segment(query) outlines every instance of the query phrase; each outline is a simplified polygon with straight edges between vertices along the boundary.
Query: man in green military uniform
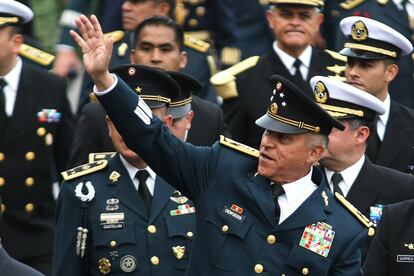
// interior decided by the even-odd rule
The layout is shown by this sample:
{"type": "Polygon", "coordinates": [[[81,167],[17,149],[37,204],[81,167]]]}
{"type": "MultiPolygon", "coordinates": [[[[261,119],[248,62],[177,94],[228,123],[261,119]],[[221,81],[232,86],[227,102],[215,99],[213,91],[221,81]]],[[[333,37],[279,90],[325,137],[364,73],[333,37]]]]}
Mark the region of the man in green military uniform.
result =
{"type": "MultiPolygon", "coordinates": [[[[178,191],[169,185],[160,177],[135,153],[129,149],[111,121],[107,118],[110,137],[118,154],[108,160],[101,160],[77,167],[63,173],[65,179],[58,199],[57,222],[54,256],[54,276],[93,275],[131,273],[135,275],[152,275],[156,276],[173,275],[179,276],[184,274],[190,253],[194,232],[195,209],[192,203],[178,191]]],[[[166,125],[171,125],[172,118],[168,115],[167,108],[171,98],[179,93],[179,88],[175,82],[155,69],[143,66],[124,65],[112,71],[124,79],[130,87],[140,94],[155,116],[164,121],[166,125]]]]}

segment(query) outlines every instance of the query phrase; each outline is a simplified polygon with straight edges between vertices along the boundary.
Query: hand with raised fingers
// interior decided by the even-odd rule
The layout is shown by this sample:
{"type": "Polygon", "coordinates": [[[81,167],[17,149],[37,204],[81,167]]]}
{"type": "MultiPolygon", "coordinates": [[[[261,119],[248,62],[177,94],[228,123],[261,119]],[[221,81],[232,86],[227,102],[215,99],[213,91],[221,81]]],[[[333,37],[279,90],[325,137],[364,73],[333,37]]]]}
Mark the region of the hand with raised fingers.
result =
{"type": "Polygon", "coordinates": [[[111,57],[113,45],[113,39],[104,37],[99,21],[94,14],[89,19],[84,15],[82,15],[75,20],[77,26],[80,32],[80,35],[71,29],[70,34],[81,49],[83,54],[83,59],[84,67],[95,83],[99,91],[109,88],[114,81],[110,74],[108,69],[111,57]]]}

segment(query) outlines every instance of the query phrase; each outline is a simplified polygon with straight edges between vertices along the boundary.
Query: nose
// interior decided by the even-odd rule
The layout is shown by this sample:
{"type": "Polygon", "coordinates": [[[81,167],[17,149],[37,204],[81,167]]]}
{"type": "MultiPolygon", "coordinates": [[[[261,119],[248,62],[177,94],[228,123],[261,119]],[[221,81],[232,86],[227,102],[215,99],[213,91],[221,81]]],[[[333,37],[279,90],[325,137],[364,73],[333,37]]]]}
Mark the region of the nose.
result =
{"type": "Polygon", "coordinates": [[[130,10],[131,3],[129,1],[125,1],[122,5],[122,7],[121,7],[123,12],[130,10]]]}
{"type": "Polygon", "coordinates": [[[347,65],[346,68],[345,72],[345,76],[348,78],[349,77],[353,79],[357,78],[358,76],[358,71],[356,67],[357,66],[351,65],[347,65]]]}
{"type": "Polygon", "coordinates": [[[154,63],[160,63],[162,60],[161,56],[161,52],[158,48],[154,48],[152,52],[151,58],[151,62],[154,63]]]}

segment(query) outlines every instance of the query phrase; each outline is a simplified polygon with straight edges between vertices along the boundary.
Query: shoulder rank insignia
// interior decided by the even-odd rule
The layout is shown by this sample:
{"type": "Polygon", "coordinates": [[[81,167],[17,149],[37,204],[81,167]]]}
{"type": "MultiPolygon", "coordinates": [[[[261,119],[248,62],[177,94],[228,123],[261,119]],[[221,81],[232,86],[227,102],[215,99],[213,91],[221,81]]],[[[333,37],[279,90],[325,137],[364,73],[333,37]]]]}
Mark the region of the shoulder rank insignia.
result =
{"type": "Polygon", "coordinates": [[[345,63],[347,62],[347,57],[342,55],[337,52],[331,50],[325,49],[324,51],[328,54],[333,58],[337,60],[341,61],[345,63]]]}
{"type": "Polygon", "coordinates": [[[364,2],[366,1],[364,0],[347,0],[343,2],[339,5],[344,9],[347,10],[350,10],[363,3],[364,2]]]}
{"type": "Polygon", "coordinates": [[[222,135],[220,137],[220,144],[224,145],[228,147],[244,153],[251,156],[258,158],[259,156],[259,151],[256,149],[250,147],[241,143],[235,141],[222,135]]]}
{"type": "Polygon", "coordinates": [[[368,220],[370,219],[367,218],[356,208],[340,194],[337,192],[335,192],[335,196],[338,201],[353,215],[365,226],[368,228],[368,234],[369,236],[373,236],[375,233],[375,231],[373,227],[373,223],[368,220]]]}
{"type": "Polygon", "coordinates": [[[252,56],[230,67],[229,68],[214,75],[210,79],[210,81],[215,87],[218,95],[225,99],[233,98],[238,96],[235,80],[235,76],[255,66],[259,60],[260,56],[252,56]]]}
{"type": "Polygon", "coordinates": [[[204,41],[194,37],[184,34],[184,45],[197,51],[204,53],[206,53],[210,47],[210,44],[204,41]]]}
{"type": "Polygon", "coordinates": [[[377,3],[381,5],[385,5],[390,1],[388,0],[377,0],[377,3]]]}
{"type": "Polygon", "coordinates": [[[107,33],[104,34],[105,37],[108,38],[112,37],[114,41],[114,43],[115,43],[121,40],[125,35],[125,33],[124,32],[120,30],[115,30],[117,31],[114,31],[107,33]]]}
{"type": "Polygon", "coordinates": [[[81,176],[85,175],[101,170],[107,166],[108,162],[107,160],[100,160],[98,161],[97,161],[82,165],[79,166],[63,172],[60,174],[63,176],[64,180],[71,180],[81,176]]]}
{"type": "Polygon", "coordinates": [[[39,64],[46,67],[50,65],[51,65],[55,58],[55,56],[44,51],[34,47],[27,44],[22,44],[19,51],[19,55],[20,55],[27,59],[31,61],[39,64]]]}
{"type": "Polygon", "coordinates": [[[97,153],[89,153],[88,158],[88,162],[94,162],[100,160],[108,160],[113,157],[116,153],[117,152],[101,152],[97,153]]]}

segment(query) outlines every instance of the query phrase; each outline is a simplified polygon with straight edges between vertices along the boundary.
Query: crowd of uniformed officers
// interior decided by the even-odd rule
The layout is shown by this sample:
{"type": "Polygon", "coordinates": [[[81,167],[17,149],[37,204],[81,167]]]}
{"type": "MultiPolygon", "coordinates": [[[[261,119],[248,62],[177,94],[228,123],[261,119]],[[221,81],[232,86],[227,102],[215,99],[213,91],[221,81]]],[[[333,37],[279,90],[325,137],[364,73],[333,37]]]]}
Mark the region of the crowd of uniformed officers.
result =
{"type": "Polygon", "coordinates": [[[57,24],[59,35],[53,53],[43,47],[31,25],[36,18],[30,1],[0,0],[0,275],[190,275],[411,275],[414,264],[414,100],[414,0],[104,0],[98,1],[68,0],[57,24]]]}

